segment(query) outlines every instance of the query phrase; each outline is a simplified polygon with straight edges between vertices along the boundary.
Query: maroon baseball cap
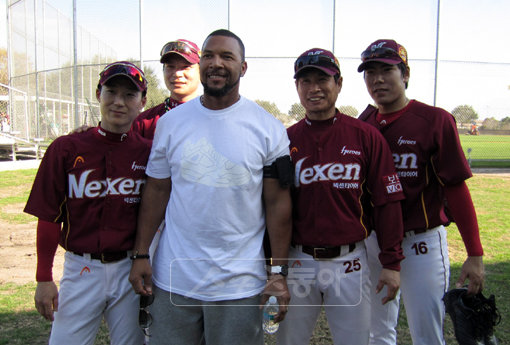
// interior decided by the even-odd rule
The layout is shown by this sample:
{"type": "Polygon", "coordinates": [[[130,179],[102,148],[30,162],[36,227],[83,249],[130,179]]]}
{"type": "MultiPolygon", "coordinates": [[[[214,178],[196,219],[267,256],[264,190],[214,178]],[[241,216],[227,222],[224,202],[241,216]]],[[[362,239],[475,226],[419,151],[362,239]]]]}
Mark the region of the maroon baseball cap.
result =
{"type": "Polygon", "coordinates": [[[294,67],[295,75],[294,73],[294,78],[297,78],[298,74],[305,69],[310,68],[315,68],[320,70],[324,72],[329,75],[333,76],[340,73],[340,68],[339,63],[337,59],[332,52],[324,49],[318,48],[314,48],[304,52],[299,56],[295,62],[294,67]]]}
{"type": "Polygon", "coordinates": [[[129,78],[141,92],[147,91],[147,81],[144,74],[142,70],[132,63],[127,61],[119,61],[110,64],[106,66],[100,74],[99,85],[104,85],[107,81],[116,76],[125,76],[129,78]]]}
{"type": "Polygon", "coordinates": [[[181,56],[194,65],[200,61],[200,50],[196,44],[188,40],[182,39],[177,39],[179,40],[169,42],[164,45],[160,53],[160,62],[164,63],[169,54],[177,54],[181,56]]]}
{"type": "Polygon", "coordinates": [[[358,68],[358,72],[363,72],[367,64],[374,61],[381,62],[392,65],[396,65],[403,62],[408,67],[408,58],[406,49],[395,41],[388,39],[381,39],[374,42],[367,47],[365,51],[362,52],[361,57],[362,62],[358,68]]]}

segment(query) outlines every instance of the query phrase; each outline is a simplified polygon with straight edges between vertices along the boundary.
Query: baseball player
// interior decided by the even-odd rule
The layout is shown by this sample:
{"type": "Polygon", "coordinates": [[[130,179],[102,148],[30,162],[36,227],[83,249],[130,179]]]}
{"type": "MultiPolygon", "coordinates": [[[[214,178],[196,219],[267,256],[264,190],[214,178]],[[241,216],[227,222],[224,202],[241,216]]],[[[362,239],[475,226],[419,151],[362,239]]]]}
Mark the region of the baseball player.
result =
{"type": "Polygon", "coordinates": [[[169,42],[164,45],[160,53],[160,61],[163,65],[163,71],[165,84],[170,92],[170,97],[166,98],[164,102],[141,113],[135,120],[133,124],[133,129],[137,131],[144,137],[153,140],[157,120],[171,109],[196,97],[199,91],[200,79],[198,63],[200,59],[200,51],[197,45],[193,42],[183,39],[169,42]]]}
{"type": "MultiPolygon", "coordinates": [[[[444,344],[443,333],[444,307],[442,298],[449,286],[449,261],[445,226],[449,223],[445,210],[445,200],[462,236],[468,254],[457,283],[459,287],[469,278],[468,294],[474,294],[482,291],[484,271],[482,260],[483,252],[474,208],[465,180],[472,175],[462,150],[453,116],[444,110],[407,98],[405,93],[410,75],[407,53],[404,47],[393,40],[377,40],[368,46],[361,56],[362,62],[357,72],[363,72],[367,89],[377,107],[369,105],[359,118],[377,128],[386,139],[393,153],[393,159],[404,190],[405,200],[401,203],[405,233],[402,246],[406,259],[402,261],[401,280],[401,289],[409,325],[414,345],[425,345],[444,344]]],[[[384,306],[372,303],[371,344],[396,344],[396,331],[399,303],[398,299],[384,306]]],[[[378,252],[374,245],[376,240],[375,235],[367,240],[368,251],[375,258],[378,252]]],[[[380,267],[376,260],[370,260],[370,271],[376,275],[380,267]]]]}
{"type": "Polygon", "coordinates": [[[390,151],[382,136],[371,126],[339,112],[334,106],[343,85],[338,61],[330,51],[314,48],[303,53],[295,62],[295,83],[300,100],[306,111],[306,117],[288,129],[291,156],[295,167],[295,187],[293,193],[294,208],[292,245],[289,255],[289,269],[288,284],[291,295],[291,301],[286,319],[281,323],[277,338],[278,344],[308,344],[323,303],[335,344],[368,344],[370,315],[370,289],[367,265],[367,256],[364,242],[373,224],[378,233],[382,250],[380,259],[384,268],[374,289],[380,291],[384,285],[388,287],[387,295],[377,301],[384,303],[394,298],[399,286],[399,264],[402,259],[400,244],[403,235],[400,202],[403,197],[402,189],[393,165],[390,151]]]}
{"type": "Polygon", "coordinates": [[[112,344],[143,344],[143,334],[138,326],[139,297],[134,293],[127,278],[131,267],[130,254],[134,244],[138,206],[141,198],[141,191],[146,179],[145,171],[150,149],[150,142],[130,130],[133,121],[143,108],[146,101],[147,82],[143,73],[137,66],[128,62],[114,62],[101,71],[96,96],[100,104],[101,116],[100,125],[94,129],[57,138],[48,148],[40,166],[24,211],[38,217],[37,236],[37,263],[35,303],[38,312],[47,319],[53,321],[49,344],[93,344],[103,316],[108,325],[112,344]],[[52,264],[58,243],[66,250],[63,276],[58,290],[52,278],[52,264]]]}

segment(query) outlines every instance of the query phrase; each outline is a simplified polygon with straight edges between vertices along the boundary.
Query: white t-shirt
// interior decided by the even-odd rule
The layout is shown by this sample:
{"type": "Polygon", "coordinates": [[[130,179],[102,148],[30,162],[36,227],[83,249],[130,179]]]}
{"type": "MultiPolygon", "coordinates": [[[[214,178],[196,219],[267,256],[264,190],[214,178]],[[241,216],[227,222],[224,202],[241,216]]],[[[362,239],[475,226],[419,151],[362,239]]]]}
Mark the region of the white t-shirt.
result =
{"type": "Polygon", "coordinates": [[[162,234],[153,263],[153,280],[158,287],[182,295],[206,301],[230,300],[248,297],[259,293],[263,290],[266,276],[262,243],[265,226],[265,216],[262,199],[263,167],[272,164],[276,158],[289,154],[289,141],[283,124],[253,102],[241,97],[238,102],[226,109],[210,110],[202,106],[197,98],[171,110],[158,121],[147,171],[148,176],[159,179],[172,177],[172,189],[165,216],[166,226],[162,234]]]}

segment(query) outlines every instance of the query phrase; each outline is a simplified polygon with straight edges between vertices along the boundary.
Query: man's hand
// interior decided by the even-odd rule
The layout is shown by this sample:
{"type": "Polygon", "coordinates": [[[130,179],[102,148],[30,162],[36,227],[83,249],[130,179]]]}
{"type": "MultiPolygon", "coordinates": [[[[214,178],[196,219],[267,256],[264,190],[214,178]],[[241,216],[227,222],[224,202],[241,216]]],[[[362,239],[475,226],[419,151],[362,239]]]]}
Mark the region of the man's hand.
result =
{"type": "Polygon", "coordinates": [[[462,266],[461,273],[456,283],[456,288],[461,288],[467,279],[469,279],[467,294],[470,295],[474,295],[482,291],[484,286],[484,273],[483,256],[469,256],[466,260],[462,266]]]}
{"type": "Polygon", "coordinates": [[[376,293],[379,293],[383,288],[386,284],[387,290],[387,294],[382,300],[383,305],[395,298],[398,292],[400,284],[400,272],[398,271],[383,268],[379,277],[379,280],[376,289],[376,293]]]}
{"type": "Polygon", "coordinates": [[[81,126],[76,128],[69,133],[72,134],[85,132],[94,127],[91,127],[93,126],[83,125],[81,126]]]}
{"type": "Polygon", "coordinates": [[[36,310],[46,319],[50,321],[54,321],[54,312],[58,310],[58,290],[55,283],[51,281],[46,282],[38,282],[34,298],[36,310]]]}
{"type": "Polygon", "coordinates": [[[148,259],[134,259],[129,276],[129,280],[135,292],[135,293],[147,296],[152,294],[152,269],[148,259]]]}
{"type": "Polygon", "coordinates": [[[269,298],[271,296],[276,296],[279,306],[279,310],[278,314],[274,318],[275,322],[279,322],[283,321],[288,310],[288,305],[290,301],[290,295],[287,284],[286,278],[279,274],[271,274],[267,282],[261,299],[261,309],[269,298]]]}

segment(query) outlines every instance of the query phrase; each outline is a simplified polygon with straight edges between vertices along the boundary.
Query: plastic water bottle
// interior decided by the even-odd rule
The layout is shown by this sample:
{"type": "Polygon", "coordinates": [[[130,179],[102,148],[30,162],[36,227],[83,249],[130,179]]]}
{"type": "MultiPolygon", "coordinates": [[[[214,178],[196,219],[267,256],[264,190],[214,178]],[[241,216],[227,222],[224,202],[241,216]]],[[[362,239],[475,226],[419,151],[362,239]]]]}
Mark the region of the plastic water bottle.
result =
{"type": "Polygon", "coordinates": [[[279,327],[279,323],[275,322],[274,318],[277,314],[279,310],[279,306],[277,300],[275,296],[270,296],[269,300],[268,300],[263,309],[263,329],[266,333],[271,334],[275,333],[279,327]]]}

